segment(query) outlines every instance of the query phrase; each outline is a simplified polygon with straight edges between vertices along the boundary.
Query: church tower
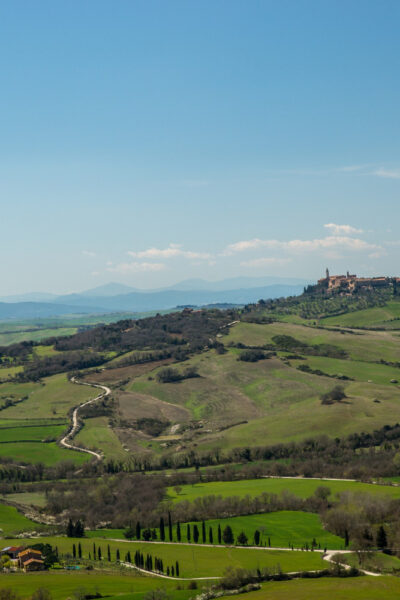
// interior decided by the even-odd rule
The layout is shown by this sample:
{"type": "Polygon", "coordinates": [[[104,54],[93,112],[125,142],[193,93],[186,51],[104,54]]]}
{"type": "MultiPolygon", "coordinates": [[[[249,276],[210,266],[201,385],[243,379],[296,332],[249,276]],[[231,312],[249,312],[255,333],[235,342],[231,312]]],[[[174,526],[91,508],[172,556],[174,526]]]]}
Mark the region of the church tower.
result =
{"type": "Polygon", "coordinates": [[[326,269],[326,279],[330,280],[329,279],[330,275],[329,273],[329,269],[327,267],[326,269]]]}

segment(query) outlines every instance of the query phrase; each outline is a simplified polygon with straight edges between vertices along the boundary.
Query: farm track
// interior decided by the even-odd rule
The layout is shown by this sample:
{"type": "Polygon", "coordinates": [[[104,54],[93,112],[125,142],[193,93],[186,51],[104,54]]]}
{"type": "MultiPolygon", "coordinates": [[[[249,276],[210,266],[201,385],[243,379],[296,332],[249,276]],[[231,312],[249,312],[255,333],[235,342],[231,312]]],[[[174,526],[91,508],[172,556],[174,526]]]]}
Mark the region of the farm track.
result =
{"type": "Polygon", "coordinates": [[[71,382],[78,385],[84,385],[101,389],[104,391],[94,398],[89,400],[78,406],[73,410],[72,417],[72,427],[67,435],[60,440],[60,444],[65,448],[81,452],[87,453],[93,456],[98,460],[102,460],[102,455],[94,451],[76,446],[70,443],[78,431],[79,427],[78,414],[80,409],[97,401],[111,394],[111,389],[106,386],[99,384],[95,384],[78,381],[75,377],[71,378],[71,382]]]}

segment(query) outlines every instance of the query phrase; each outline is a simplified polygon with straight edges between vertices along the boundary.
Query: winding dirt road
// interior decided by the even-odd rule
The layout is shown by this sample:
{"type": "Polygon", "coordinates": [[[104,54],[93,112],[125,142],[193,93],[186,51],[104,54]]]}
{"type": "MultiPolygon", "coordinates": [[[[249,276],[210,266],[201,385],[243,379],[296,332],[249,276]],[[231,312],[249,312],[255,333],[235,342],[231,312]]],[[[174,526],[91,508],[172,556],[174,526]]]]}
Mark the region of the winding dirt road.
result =
{"type": "Polygon", "coordinates": [[[72,427],[67,435],[64,436],[60,441],[60,445],[66,448],[90,454],[98,460],[103,460],[100,453],[76,446],[70,443],[76,434],[79,428],[78,413],[80,409],[101,399],[111,394],[111,390],[106,386],[82,382],[73,377],[71,378],[71,382],[78,385],[85,385],[91,387],[102,389],[102,393],[78,406],[74,410],[72,416],[72,427]]]}

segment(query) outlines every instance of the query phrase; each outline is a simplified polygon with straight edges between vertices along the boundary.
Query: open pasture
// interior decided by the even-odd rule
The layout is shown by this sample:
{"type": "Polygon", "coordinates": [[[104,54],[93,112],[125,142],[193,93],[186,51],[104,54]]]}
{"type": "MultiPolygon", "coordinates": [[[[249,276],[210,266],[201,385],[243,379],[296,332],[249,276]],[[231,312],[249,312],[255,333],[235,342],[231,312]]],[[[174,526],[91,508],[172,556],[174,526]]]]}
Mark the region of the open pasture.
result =
{"type": "Polygon", "coordinates": [[[400,596],[400,578],[387,576],[383,577],[366,576],[362,577],[344,579],[340,578],[306,579],[296,579],[285,582],[269,582],[262,585],[262,589],[246,594],[246,600],[287,600],[291,599],[300,600],[397,600],[400,596]]]}
{"type": "Polygon", "coordinates": [[[49,425],[47,426],[26,426],[18,427],[0,428],[0,444],[11,442],[42,441],[49,439],[56,440],[66,429],[65,425],[49,425]]]}
{"type": "MultiPolygon", "coordinates": [[[[3,504],[0,503],[0,537],[3,537],[17,534],[21,532],[26,532],[39,531],[46,528],[42,525],[34,522],[24,516],[14,507],[3,504]]],[[[7,543],[2,545],[11,545],[7,543]]]]}
{"type": "Polygon", "coordinates": [[[176,502],[185,500],[192,501],[199,497],[212,495],[226,497],[234,496],[243,497],[248,495],[252,497],[265,493],[278,494],[284,491],[288,491],[301,498],[306,498],[312,495],[319,486],[329,487],[332,495],[347,491],[354,493],[367,493],[373,495],[387,495],[394,498],[400,498],[400,487],[364,483],[348,481],[329,481],[321,479],[287,478],[263,478],[261,479],[221,482],[208,482],[182,486],[178,495],[173,487],[168,488],[168,497],[176,502]]]}
{"type": "Polygon", "coordinates": [[[44,443],[40,442],[12,442],[8,443],[0,444],[0,457],[9,458],[18,462],[31,463],[42,463],[47,466],[52,466],[62,461],[71,461],[77,464],[81,464],[90,459],[90,455],[88,454],[59,447],[55,442],[44,443]]]}
{"type": "MultiPolygon", "coordinates": [[[[250,515],[205,521],[207,544],[209,540],[209,530],[211,526],[213,533],[213,541],[217,544],[217,537],[218,525],[220,525],[222,532],[228,524],[232,529],[235,539],[243,530],[248,538],[248,545],[254,545],[254,530],[259,530],[261,534],[261,545],[282,548],[294,547],[299,548],[310,546],[314,538],[320,548],[337,549],[344,549],[344,540],[324,530],[320,518],[317,514],[295,511],[279,511],[271,513],[250,515]]],[[[186,543],[186,524],[181,524],[181,531],[182,541],[186,543]]],[[[176,525],[173,529],[174,540],[176,541],[176,525]]],[[[200,532],[203,524],[196,522],[200,532]]],[[[190,523],[192,533],[194,523],[190,523]]]]}
{"type": "Polygon", "coordinates": [[[378,361],[382,358],[392,362],[400,360],[400,345],[398,341],[398,334],[386,331],[363,331],[356,334],[339,332],[326,329],[321,329],[290,323],[277,322],[270,324],[258,324],[241,322],[232,327],[229,333],[223,340],[226,345],[231,341],[236,343],[240,342],[249,345],[261,345],[273,343],[272,338],[277,335],[287,335],[311,345],[324,344],[331,344],[347,351],[350,358],[355,360],[378,361]]]}
{"type": "Polygon", "coordinates": [[[327,326],[340,326],[353,328],[362,327],[383,327],[389,329],[400,326],[400,302],[396,301],[389,301],[385,306],[379,307],[375,307],[335,316],[327,317],[320,320],[320,323],[327,326]]]}
{"type": "Polygon", "coordinates": [[[30,598],[37,589],[42,588],[49,590],[54,600],[64,600],[68,598],[73,598],[77,591],[93,595],[98,592],[108,598],[117,598],[125,600],[142,599],[147,592],[159,588],[165,589],[174,600],[183,600],[194,595],[192,590],[176,590],[176,581],[140,575],[132,569],[116,568],[112,570],[103,569],[90,572],[84,570],[71,572],[61,571],[54,571],[39,573],[25,573],[1,574],[0,589],[12,588],[23,600],[30,598]]]}
{"type": "Polygon", "coordinates": [[[85,448],[96,450],[101,450],[107,458],[116,459],[126,459],[127,453],[123,448],[116,434],[109,426],[107,417],[97,417],[93,418],[85,419],[83,428],[79,432],[75,438],[76,441],[84,445],[85,448]]]}
{"type": "Polygon", "coordinates": [[[1,411],[1,418],[25,419],[27,414],[31,414],[36,418],[50,418],[59,417],[66,418],[70,409],[96,396],[96,390],[86,386],[80,386],[69,382],[66,374],[62,373],[45,378],[41,384],[15,384],[9,383],[0,385],[0,396],[4,393],[3,389],[11,393],[18,394],[18,390],[25,389],[29,390],[30,394],[28,399],[20,403],[1,411]]]}

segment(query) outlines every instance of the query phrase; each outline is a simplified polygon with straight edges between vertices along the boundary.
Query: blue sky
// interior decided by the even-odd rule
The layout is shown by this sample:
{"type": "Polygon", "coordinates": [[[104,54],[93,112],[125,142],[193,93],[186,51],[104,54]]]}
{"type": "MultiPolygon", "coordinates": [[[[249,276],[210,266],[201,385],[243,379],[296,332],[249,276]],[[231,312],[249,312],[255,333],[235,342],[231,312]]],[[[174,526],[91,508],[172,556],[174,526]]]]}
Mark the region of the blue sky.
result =
{"type": "Polygon", "coordinates": [[[399,1],[228,0],[30,1],[10,0],[0,4],[0,178],[1,232],[0,295],[36,290],[67,292],[116,281],[144,288],[161,286],[194,276],[214,280],[239,275],[278,275],[317,278],[328,265],[333,272],[347,270],[363,274],[400,274],[399,192],[400,188],[399,116],[400,6],[399,1]]]}

